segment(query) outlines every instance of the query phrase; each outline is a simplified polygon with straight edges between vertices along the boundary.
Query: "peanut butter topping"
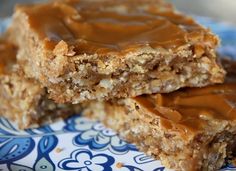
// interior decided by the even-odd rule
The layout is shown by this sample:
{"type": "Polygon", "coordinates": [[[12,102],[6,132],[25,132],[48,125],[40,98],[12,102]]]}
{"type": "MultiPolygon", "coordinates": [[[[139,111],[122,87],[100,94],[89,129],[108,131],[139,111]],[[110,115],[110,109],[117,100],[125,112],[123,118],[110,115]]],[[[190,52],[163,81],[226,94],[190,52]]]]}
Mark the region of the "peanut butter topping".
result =
{"type": "Polygon", "coordinates": [[[17,10],[21,10],[26,14],[30,27],[38,34],[40,39],[44,41],[46,47],[53,49],[56,45],[56,44],[62,40],[75,47],[75,51],[78,53],[85,53],[90,54],[95,53],[99,54],[120,52],[125,53],[135,49],[138,47],[149,46],[153,48],[161,47],[174,49],[179,46],[197,41],[204,44],[216,46],[217,42],[216,38],[205,29],[194,22],[192,18],[186,17],[175,11],[171,5],[160,0],[102,0],[98,1],[94,0],[62,0],[44,4],[29,5],[23,6],[18,6],[17,10]]]}
{"type": "Polygon", "coordinates": [[[12,44],[0,39],[0,74],[8,73],[8,71],[11,67],[13,63],[14,64],[16,60],[16,54],[17,48],[12,44]]]}
{"type": "Polygon", "coordinates": [[[184,89],[171,93],[166,94],[146,95],[141,96],[134,98],[137,103],[152,113],[156,115],[160,116],[160,124],[167,129],[180,128],[186,133],[200,131],[205,129],[207,124],[210,127],[208,120],[232,121],[236,120],[236,75],[234,75],[234,79],[231,78],[230,81],[223,84],[210,86],[201,88],[188,88],[184,89]]]}

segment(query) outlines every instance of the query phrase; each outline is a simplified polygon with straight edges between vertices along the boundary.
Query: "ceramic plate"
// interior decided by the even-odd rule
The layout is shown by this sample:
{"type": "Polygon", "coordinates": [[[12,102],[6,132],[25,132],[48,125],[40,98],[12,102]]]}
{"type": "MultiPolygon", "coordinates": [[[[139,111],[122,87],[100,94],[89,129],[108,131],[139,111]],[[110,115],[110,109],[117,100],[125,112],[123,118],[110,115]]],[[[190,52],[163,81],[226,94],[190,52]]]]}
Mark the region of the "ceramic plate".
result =
{"type": "MultiPolygon", "coordinates": [[[[9,170],[16,171],[31,171],[35,170],[40,171],[60,171],[64,170],[85,171],[113,171],[163,171],[168,169],[161,165],[160,161],[155,160],[141,152],[139,152],[135,146],[124,141],[114,132],[110,129],[104,127],[101,123],[92,121],[83,117],[78,114],[66,120],[48,125],[35,129],[30,129],[22,131],[17,129],[14,124],[3,118],[0,118],[0,170],[5,171],[9,170]]],[[[218,23],[208,18],[196,17],[199,22],[207,27],[209,27],[222,38],[222,46],[219,50],[220,53],[224,54],[236,59],[236,28],[226,23],[218,23]]],[[[0,32],[4,32],[11,19],[0,20],[0,32]]],[[[236,170],[236,168],[226,163],[222,170],[236,170]]]]}

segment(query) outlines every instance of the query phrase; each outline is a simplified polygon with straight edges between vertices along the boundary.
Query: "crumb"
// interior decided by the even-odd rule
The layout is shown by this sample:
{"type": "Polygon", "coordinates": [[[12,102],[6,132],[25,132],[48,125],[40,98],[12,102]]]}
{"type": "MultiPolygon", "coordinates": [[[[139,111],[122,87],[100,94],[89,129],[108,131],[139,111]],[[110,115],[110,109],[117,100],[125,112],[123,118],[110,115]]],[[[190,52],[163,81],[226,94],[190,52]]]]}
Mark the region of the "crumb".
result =
{"type": "Polygon", "coordinates": [[[123,167],[123,163],[119,162],[116,164],[117,169],[118,168],[122,168],[123,167]]]}
{"type": "Polygon", "coordinates": [[[59,153],[63,151],[63,148],[61,148],[57,147],[55,150],[56,153],[59,153]]]}

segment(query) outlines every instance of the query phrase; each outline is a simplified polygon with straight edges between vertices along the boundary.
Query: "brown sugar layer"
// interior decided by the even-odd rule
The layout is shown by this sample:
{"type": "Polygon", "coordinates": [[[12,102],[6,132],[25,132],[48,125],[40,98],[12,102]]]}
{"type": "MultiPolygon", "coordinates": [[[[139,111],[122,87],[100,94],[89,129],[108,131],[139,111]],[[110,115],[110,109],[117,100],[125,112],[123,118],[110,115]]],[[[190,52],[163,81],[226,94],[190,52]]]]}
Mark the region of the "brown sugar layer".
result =
{"type": "Polygon", "coordinates": [[[45,89],[36,81],[32,79],[25,78],[23,73],[15,63],[17,48],[10,43],[4,40],[0,40],[0,103],[0,115],[9,119],[17,123],[18,127],[23,129],[24,128],[34,127],[51,121],[52,120],[62,118],[80,111],[80,105],[57,104],[52,101],[48,99],[48,96],[45,89]]]}
{"type": "Polygon", "coordinates": [[[165,166],[172,169],[189,171],[202,170],[213,171],[221,168],[224,163],[226,158],[232,156],[235,151],[236,135],[236,77],[233,71],[233,67],[236,63],[231,61],[226,68],[229,72],[228,78],[226,82],[222,84],[209,86],[201,88],[186,88],[167,94],[162,94],[144,95],[133,98],[128,98],[114,102],[91,102],[84,113],[90,117],[99,119],[109,127],[114,129],[123,137],[132,143],[134,143],[142,150],[148,154],[160,159],[165,166]]]}
{"type": "Polygon", "coordinates": [[[13,22],[8,32],[11,39],[21,48],[17,57],[27,76],[39,80],[42,84],[48,88],[51,98],[58,102],[70,102],[75,103],[95,99],[100,100],[124,97],[132,97],[143,94],[170,92],[183,87],[201,87],[210,84],[223,82],[225,71],[217,64],[216,59],[215,50],[219,43],[218,38],[208,30],[196,23],[193,19],[178,12],[171,5],[160,0],[123,0],[119,1],[111,0],[103,0],[99,1],[91,0],[63,0],[40,4],[26,5],[17,7],[13,16],[13,22]]]}

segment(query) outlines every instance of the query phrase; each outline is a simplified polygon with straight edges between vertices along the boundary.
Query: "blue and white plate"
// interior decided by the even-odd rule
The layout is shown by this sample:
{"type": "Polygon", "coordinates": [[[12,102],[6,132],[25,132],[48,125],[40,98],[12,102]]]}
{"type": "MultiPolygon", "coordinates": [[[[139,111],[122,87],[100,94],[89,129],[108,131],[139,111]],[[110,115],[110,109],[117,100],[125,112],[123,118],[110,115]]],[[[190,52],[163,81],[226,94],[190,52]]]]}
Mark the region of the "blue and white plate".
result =
{"type": "MultiPolygon", "coordinates": [[[[160,161],[155,160],[141,152],[139,152],[135,146],[124,141],[114,132],[110,129],[104,127],[101,123],[92,121],[79,115],[77,115],[65,120],[35,129],[21,130],[17,130],[15,126],[7,120],[3,118],[0,118],[0,170],[5,171],[9,170],[14,171],[55,171],[69,170],[78,171],[113,171],[163,171],[168,169],[161,165],[160,161]]],[[[218,50],[222,53],[236,59],[236,28],[226,23],[218,23],[210,19],[202,17],[196,17],[199,22],[207,27],[209,27],[221,37],[223,46],[218,50]]],[[[10,19],[6,19],[4,20],[0,20],[0,33],[4,31],[10,19]]],[[[221,169],[224,170],[236,170],[236,167],[228,165],[221,169]]]]}

